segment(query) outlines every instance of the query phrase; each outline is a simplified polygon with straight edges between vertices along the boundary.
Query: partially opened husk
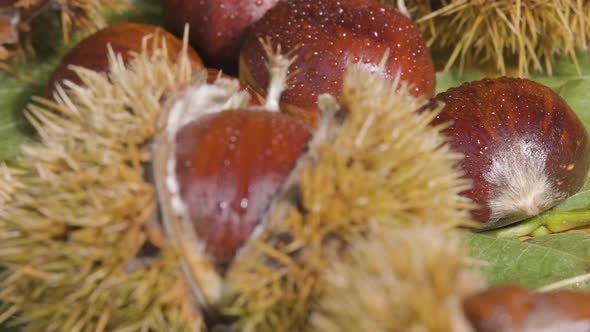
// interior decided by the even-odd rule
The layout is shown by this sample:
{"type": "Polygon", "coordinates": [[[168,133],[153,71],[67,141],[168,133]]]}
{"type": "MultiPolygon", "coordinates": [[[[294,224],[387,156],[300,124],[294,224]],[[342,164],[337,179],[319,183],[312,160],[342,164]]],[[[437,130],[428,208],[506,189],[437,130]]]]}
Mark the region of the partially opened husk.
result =
{"type": "MultiPolygon", "coordinates": [[[[68,90],[60,89],[55,102],[37,98],[29,107],[28,117],[39,133],[38,142],[23,146],[23,156],[9,166],[0,167],[0,259],[6,268],[0,276],[0,301],[5,303],[1,321],[17,312],[29,331],[201,331],[205,325],[199,305],[234,316],[241,331],[302,331],[311,328],[310,319],[318,302],[331,287],[323,277],[335,262],[347,257],[360,241],[372,240],[376,229],[397,231],[404,227],[437,229],[442,239],[450,239],[453,228],[470,224],[471,202],[459,194],[470,186],[457,164],[461,157],[452,151],[441,133],[444,127],[429,125],[441,108],[416,112],[427,103],[426,98],[410,96],[408,85],[396,79],[393,83],[361,66],[352,65],[345,79],[340,106],[333,97],[323,96],[319,102],[324,115],[307,154],[299,162],[253,237],[229,267],[221,288],[224,298],[218,303],[215,286],[202,277],[215,272],[207,263],[200,271],[193,258],[200,246],[198,238],[190,237],[186,229],[162,228],[164,210],[161,186],[156,191],[150,181],[158,179],[158,167],[168,166],[166,157],[172,150],[163,152],[165,164],[152,163],[154,156],[153,139],[170,127],[162,118],[169,109],[163,101],[176,91],[186,91],[206,81],[206,72],[193,71],[185,53],[174,63],[167,55],[163,44],[148,53],[146,41],[143,52],[127,65],[111,51],[109,76],[76,67],[83,86],[66,83],[68,90]],[[214,301],[197,303],[197,293],[210,290],[214,301]]],[[[429,255],[415,254],[418,271],[431,274],[429,255]]],[[[464,253],[451,247],[449,260],[461,263],[464,253]]],[[[451,280],[462,269],[450,267],[439,280],[451,280]]],[[[462,292],[458,290],[447,297],[458,299],[462,292]]],[[[438,290],[427,286],[423,291],[438,290]]]]}
{"type": "Polygon", "coordinates": [[[236,325],[242,331],[308,331],[310,312],[327,287],[321,276],[333,262],[346,255],[349,243],[370,235],[372,223],[383,229],[411,226],[415,227],[433,225],[444,230],[471,223],[468,215],[472,203],[458,194],[470,186],[462,177],[462,173],[456,163],[462,157],[452,152],[441,132],[443,128],[428,125],[440,109],[419,113],[415,112],[427,102],[426,98],[410,96],[407,84],[398,82],[390,83],[378,74],[371,74],[360,66],[352,66],[345,78],[340,106],[332,98],[324,95],[320,101],[323,117],[308,154],[300,160],[298,167],[274,202],[265,220],[266,226],[240,253],[228,272],[226,300],[228,304],[227,312],[238,317],[236,325]]]}
{"type": "MultiPolygon", "coordinates": [[[[454,65],[474,67],[490,65],[499,74],[514,74],[527,77],[531,71],[552,73],[552,66],[555,56],[560,55],[569,57],[580,72],[576,52],[578,48],[586,49],[590,27],[590,2],[579,0],[445,0],[440,1],[442,8],[433,8],[430,0],[403,0],[413,18],[429,40],[429,45],[435,50],[450,52],[445,69],[449,69],[454,65]]],[[[384,2],[397,6],[397,0],[383,0],[384,2]]]]}
{"type": "Polygon", "coordinates": [[[21,157],[9,166],[2,166],[0,180],[0,260],[5,268],[0,275],[0,300],[5,304],[1,320],[19,311],[18,321],[26,323],[25,331],[200,331],[203,327],[203,321],[180,269],[178,255],[167,243],[157,220],[153,186],[145,180],[150,158],[150,140],[158,131],[157,124],[161,111],[160,103],[167,92],[177,89],[195,80],[205,81],[206,73],[194,76],[185,51],[176,64],[168,58],[164,45],[157,45],[153,51],[147,52],[147,41],[142,52],[126,67],[121,57],[110,54],[111,67],[109,76],[76,67],[84,86],[66,83],[68,90],[60,88],[56,103],[38,98],[29,107],[27,116],[38,132],[38,142],[23,146],[21,157]]]}

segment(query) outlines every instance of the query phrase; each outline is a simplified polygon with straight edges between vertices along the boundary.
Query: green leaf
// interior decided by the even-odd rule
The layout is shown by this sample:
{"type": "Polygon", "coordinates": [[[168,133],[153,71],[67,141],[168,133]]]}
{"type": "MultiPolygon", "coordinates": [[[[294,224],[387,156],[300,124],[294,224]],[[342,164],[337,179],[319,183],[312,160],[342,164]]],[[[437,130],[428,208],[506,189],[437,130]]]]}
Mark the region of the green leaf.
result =
{"type": "Polygon", "coordinates": [[[555,210],[568,211],[587,209],[590,209],[590,181],[587,180],[581,189],[575,194],[564,201],[554,208],[555,210]]]}
{"type": "Polygon", "coordinates": [[[570,106],[577,114],[585,126],[587,130],[590,130],[590,96],[587,95],[590,90],[590,79],[574,79],[567,82],[558,88],[557,91],[567,102],[570,106]]]}
{"type": "MultiPolygon", "coordinates": [[[[517,239],[497,238],[481,234],[472,233],[467,235],[467,243],[472,257],[483,262],[482,273],[491,286],[506,284],[517,284],[532,288],[538,288],[563,280],[590,273],[590,235],[579,233],[566,233],[549,235],[531,239],[523,242],[517,239]]],[[[568,289],[590,290],[590,283],[572,284],[568,289]]]]}

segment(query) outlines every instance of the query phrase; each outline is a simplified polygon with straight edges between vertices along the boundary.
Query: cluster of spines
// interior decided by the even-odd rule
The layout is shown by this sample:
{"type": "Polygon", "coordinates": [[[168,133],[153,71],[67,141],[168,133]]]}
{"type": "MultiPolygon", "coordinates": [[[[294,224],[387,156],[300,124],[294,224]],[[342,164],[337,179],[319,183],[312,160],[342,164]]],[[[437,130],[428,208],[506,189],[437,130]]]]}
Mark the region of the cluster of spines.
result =
{"type": "Polygon", "coordinates": [[[8,184],[0,192],[0,260],[5,268],[0,277],[0,299],[5,305],[2,319],[17,311],[19,321],[26,322],[25,331],[201,331],[203,324],[199,310],[188,295],[190,290],[179,268],[177,254],[167,245],[158,223],[153,222],[155,212],[154,189],[145,180],[150,140],[156,133],[162,98],[170,91],[190,82],[194,75],[185,52],[174,64],[167,54],[165,44],[154,46],[155,50],[148,52],[146,42],[142,52],[127,67],[120,56],[110,53],[110,75],[79,68],[75,69],[82,81],[82,86],[66,82],[67,90],[60,88],[55,96],[57,102],[39,99],[29,106],[28,118],[38,132],[38,142],[25,145],[18,160],[0,169],[0,185],[8,184]]]}
{"type": "MultiPolygon", "coordinates": [[[[503,75],[510,73],[528,77],[531,70],[552,75],[552,64],[556,55],[563,55],[571,58],[580,73],[576,52],[578,48],[586,49],[590,28],[590,4],[586,1],[558,0],[554,1],[536,0],[502,0],[498,1],[484,0],[461,1],[457,0],[441,0],[441,8],[432,8],[432,1],[418,0],[405,0],[405,4],[423,32],[429,39],[429,44],[433,49],[451,52],[445,68],[447,70],[458,64],[461,69],[470,66],[479,66],[489,64],[494,67],[493,71],[503,75]],[[456,33],[462,30],[466,33],[456,33]]],[[[392,0],[383,1],[397,6],[397,2],[392,0]]]]}
{"type": "Polygon", "coordinates": [[[346,76],[339,107],[332,98],[324,97],[320,101],[324,115],[307,155],[301,159],[295,171],[272,206],[265,219],[265,229],[242,250],[228,271],[226,300],[228,313],[238,317],[237,326],[243,331],[307,331],[313,303],[317,302],[327,287],[322,276],[333,261],[345,256],[351,242],[370,236],[372,223],[384,228],[395,228],[433,224],[445,230],[468,224],[471,202],[458,194],[470,186],[462,177],[462,173],[455,164],[462,157],[452,152],[441,132],[442,128],[429,125],[440,109],[421,112],[416,111],[427,102],[426,98],[410,96],[406,83],[388,82],[381,76],[368,73],[361,68],[352,66],[346,76]]]}
{"type": "Polygon", "coordinates": [[[463,314],[462,298],[477,290],[480,286],[478,280],[464,270],[466,256],[458,231],[446,230],[433,223],[425,225],[410,225],[406,227],[375,227],[367,238],[352,242],[348,257],[334,261],[324,276],[326,287],[311,316],[312,331],[325,332],[367,331],[382,332],[432,331],[441,332],[471,332],[470,327],[463,314]]]}

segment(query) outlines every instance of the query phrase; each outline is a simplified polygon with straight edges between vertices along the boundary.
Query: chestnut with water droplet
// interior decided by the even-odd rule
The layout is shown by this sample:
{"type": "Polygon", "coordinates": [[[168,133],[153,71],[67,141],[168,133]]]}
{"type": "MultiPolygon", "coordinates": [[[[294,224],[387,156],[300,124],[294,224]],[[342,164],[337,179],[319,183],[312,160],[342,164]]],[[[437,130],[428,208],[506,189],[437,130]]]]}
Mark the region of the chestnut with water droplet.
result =
{"type": "Polygon", "coordinates": [[[297,0],[280,2],[252,27],[246,36],[240,54],[240,79],[247,82],[261,93],[266,90],[268,83],[268,73],[264,60],[264,52],[258,40],[262,38],[269,38],[274,45],[279,44],[287,49],[299,48],[295,53],[298,57],[292,68],[290,85],[283,95],[281,100],[285,111],[297,115],[312,125],[316,124],[318,117],[316,101],[318,96],[325,92],[339,97],[344,72],[348,62],[355,62],[374,72],[388,49],[390,53],[385,63],[385,72],[393,80],[400,71],[401,79],[408,81],[413,87],[412,94],[419,95],[434,96],[435,74],[431,55],[419,31],[412,21],[394,8],[380,4],[375,1],[343,0],[297,0]]]}
{"type": "Polygon", "coordinates": [[[444,102],[445,106],[433,123],[438,124],[450,122],[451,126],[445,131],[453,148],[466,156],[461,164],[467,178],[473,181],[472,189],[464,193],[479,205],[479,209],[473,211],[473,217],[482,224],[482,229],[491,229],[523,220],[551,208],[564,199],[577,192],[584,183],[590,163],[590,149],[587,132],[579,119],[563,99],[549,88],[526,79],[508,78],[497,78],[467,83],[436,96],[432,103],[444,102]]]}
{"type": "Polygon", "coordinates": [[[207,0],[203,1],[185,0],[163,0],[161,4],[165,25],[170,31],[178,36],[182,35],[185,23],[190,23],[190,43],[203,57],[207,65],[222,69],[227,72],[237,73],[239,50],[245,31],[251,24],[259,19],[280,0],[207,0]]]}
{"type": "Polygon", "coordinates": [[[296,119],[284,114],[274,112],[240,109],[225,111],[205,116],[183,127],[177,135],[176,168],[177,178],[180,185],[180,194],[188,208],[196,232],[203,240],[209,252],[220,261],[228,261],[248,238],[262,217],[279,187],[294,166],[296,161],[305,150],[310,133],[306,126],[296,119]]]}
{"type": "MultiPolygon", "coordinates": [[[[52,96],[57,85],[67,80],[80,84],[81,82],[77,74],[67,67],[73,65],[83,67],[99,72],[105,72],[109,70],[108,51],[109,44],[114,52],[120,54],[124,63],[128,63],[133,57],[133,53],[140,53],[145,36],[151,36],[147,45],[166,45],[167,52],[173,60],[179,56],[183,47],[182,41],[160,27],[152,25],[133,23],[120,23],[103,29],[84,39],[65,55],[54,71],[49,81],[47,95],[52,96]]],[[[202,67],[203,63],[199,56],[193,49],[188,48],[188,57],[194,68],[202,67]]],[[[148,47],[149,51],[153,47],[148,47]]]]}

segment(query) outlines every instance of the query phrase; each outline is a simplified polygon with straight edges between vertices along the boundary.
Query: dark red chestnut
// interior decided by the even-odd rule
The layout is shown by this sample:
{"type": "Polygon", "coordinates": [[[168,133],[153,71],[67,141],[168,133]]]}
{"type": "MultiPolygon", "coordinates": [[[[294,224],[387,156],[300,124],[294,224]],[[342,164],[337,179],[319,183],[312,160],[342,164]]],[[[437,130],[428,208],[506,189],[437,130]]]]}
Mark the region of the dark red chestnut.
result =
{"type": "Polygon", "coordinates": [[[226,111],[207,115],[183,127],[177,134],[176,170],[181,196],[187,206],[196,232],[205,242],[207,251],[219,261],[228,261],[248,238],[269,206],[272,198],[301,155],[305,150],[311,133],[302,122],[287,115],[275,112],[242,109],[226,111]]]}
{"type": "Polygon", "coordinates": [[[283,95],[281,100],[284,111],[298,115],[309,124],[316,124],[318,116],[316,102],[319,94],[330,93],[335,96],[339,96],[344,72],[349,62],[357,63],[374,72],[388,49],[390,53],[385,64],[386,73],[393,79],[400,71],[402,80],[409,81],[413,86],[413,94],[418,95],[434,96],[435,74],[431,55],[419,31],[412,21],[394,8],[380,4],[375,1],[359,0],[295,0],[280,2],[252,27],[246,36],[240,54],[240,79],[247,82],[261,94],[267,88],[269,75],[265,63],[265,52],[258,39],[269,38],[275,46],[279,44],[287,51],[299,47],[295,53],[298,57],[292,67],[290,86],[283,95]]]}
{"type": "Polygon", "coordinates": [[[464,300],[464,311],[476,332],[503,332],[552,331],[556,332],[567,331],[590,331],[590,294],[570,291],[558,291],[547,293],[534,293],[523,288],[515,286],[506,286],[488,290],[464,300]]]}
{"type": "Polygon", "coordinates": [[[280,0],[162,0],[162,9],[166,27],[178,36],[182,35],[186,23],[190,24],[190,43],[203,57],[208,66],[220,68],[227,72],[237,73],[239,50],[245,30],[254,22],[261,18],[267,10],[274,6],[280,0]]]}
{"type": "MultiPolygon", "coordinates": [[[[159,44],[165,42],[169,56],[173,59],[178,57],[183,47],[182,41],[159,27],[151,25],[132,23],[122,23],[105,28],[86,38],[64,56],[61,62],[52,74],[48,86],[48,95],[51,96],[57,84],[62,82],[67,79],[75,83],[81,83],[76,73],[69,69],[68,66],[73,65],[84,67],[100,72],[105,72],[109,70],[108,59],[108,45],[110,44],[114,51],[121,54],[125,63],[132,59],[132,52],[140,53],[144,37],[153,33],[159,44]]],[[[189,58],[194,68],[203,66],[202,61],[197,53],[193,50],[189,48],[188,53],[189,58]]]]}
{"type": "Polygon", "coordinates": [[[587,133],[581,122],[564,100],[549,88],[526,79],[501,78],[489,79],[468,83],[439,94],[432,103],[444,102],[444,108],[434,121],[434,124],[453,123],[446,131],[453,149],[465,155],[462,165],[466,177],[473,181],[472,189],[464,193],[480,206],[473,213],[474,218],[483,223],[483,228],[492,228],[526,219],[552,207],[565,198],[577,192],[585,181],[590,163],[590,150],[587,133]]]}

